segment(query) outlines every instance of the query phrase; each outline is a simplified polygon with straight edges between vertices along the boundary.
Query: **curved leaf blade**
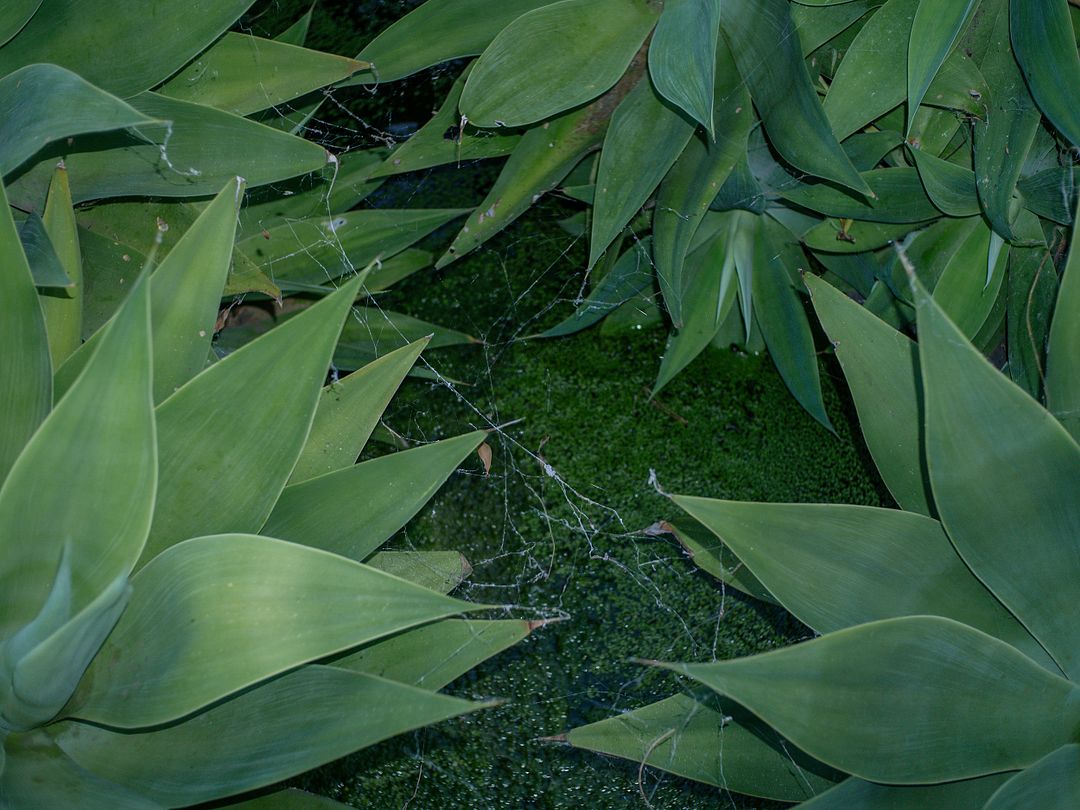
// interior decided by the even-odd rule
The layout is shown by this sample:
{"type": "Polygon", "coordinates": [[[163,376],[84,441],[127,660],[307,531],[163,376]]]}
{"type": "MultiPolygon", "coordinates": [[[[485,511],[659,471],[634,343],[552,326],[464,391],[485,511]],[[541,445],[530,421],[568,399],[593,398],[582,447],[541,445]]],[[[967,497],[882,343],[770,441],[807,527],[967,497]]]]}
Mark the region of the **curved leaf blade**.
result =
{"type": "Polygon", "coordinates": [[[713,104],[714,96],[714,74],[719,33],[721,0],[669,0],[664,6],[649,46],[649,72],[658,93],[703,126],[711,137],[714,132],[713,104]]]}
{"type": "Polygon", "coordinates": [[[1080,441],[1080,318],[1076,317],[1080,310],[1080,244],[1076,240],[1080,224],[1074,224],[1069,254],[1054,307],[1054,316],[1051,322],[1046,365],[1046,399],[1048,408],[1079,443],[1080,441]]]}
{"type": "Polygon", "coordinates": [[[921,104],[932,81],[957,41],[978,0],[967,0],[961,3],[954,0],[920,0],[912,22],[907,55],[907,85],[909,133],[915,112],[921,104]]]}
{"type": "Polygon", "coordinates": [[[1063,810],[1080,804],[1080,745],[1073,743],[1063,746],[1013,777],[996,791],[984,806],[984,810],[1021,810],[1028,807],[1057,808],[1063,810]]]}
{"type": "Polygon", "coordinates": [[[1080,114],[1074,101],[1063,89],[1080,83],[1080,63],[1067,0],[1011,0],[1009,8],[1011,41],[1018,62],[1033,96],[1043,112],[1058,131],[1075,146],[1080,146],[1080,114]]]}

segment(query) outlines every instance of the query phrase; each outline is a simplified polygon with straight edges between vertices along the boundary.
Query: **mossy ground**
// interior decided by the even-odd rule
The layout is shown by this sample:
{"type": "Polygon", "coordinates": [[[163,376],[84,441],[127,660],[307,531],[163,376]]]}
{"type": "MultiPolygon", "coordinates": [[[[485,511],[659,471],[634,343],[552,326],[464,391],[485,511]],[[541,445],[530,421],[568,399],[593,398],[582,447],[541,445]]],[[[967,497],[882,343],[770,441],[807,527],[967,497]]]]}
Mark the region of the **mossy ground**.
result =
{"type": "MultiPolygon", "coordinates": [[[[698,661],[749,654],[805,637],[808,631],[781,611],[723,589],[688,560],[672,538],[643,531],[658,520],[678,517],[679,510],[649,482],[651,470],[665,491],[744,500],[880,503],[883,496],[839,387],[836,366],[824,365],[826,403],[839,435],[827,433],[793,401],[768,359],[709,349],[655,399],[648,398],[665,342],[662,330],[602,338],[596,329],[558,340],[513,340],[518,335],[538,332],[569,314],[582,281],[585,248],[553,224],[567,209],[547,200],[474,255],[441,272],[421,272],[378,299],[380,305],[477,335],[486,345],[433,351],[428,361],[461,386],[408,381],[388,411],[387,424],[409,438],[428,440],[523,418],[490,439],[495,458],[488,476],[477,459],[458,473],[391,545],[401,548],[459,548],[476,568],[460,596],[510,606],[509,615],[528,618],[565,616],[452,684],[448,691],[469,698],[506,697],[500,707],[397,738],[321,768],[296,783],[361,808],[641,808],[643,791],[655,808],[768,806],[652,771],[639,780],[637,765],[559,746],[539,739],[667,696],[680,688],[674,675],[629,663],[630,657],[698,661]]],[[[362,121],[380,131],[437,103],[439,78],[424,77],[391,92],[334,94],[349,110],[328,114],[328,124],[363,141],[362,121]]],[[[310,45],[348,54],[413,3],[321,3],[317,10],[310,45]]],[[[411,207],[477,204],[492,173],[446,170],[389,184],[372,203],[391,205],[404,198],[411,207]]],[[[277,31],[307,7],[275,0],[256,22],[277,31]]],[[[446,245],[451,231],[433,237],[436,245],[446,245]]]]}

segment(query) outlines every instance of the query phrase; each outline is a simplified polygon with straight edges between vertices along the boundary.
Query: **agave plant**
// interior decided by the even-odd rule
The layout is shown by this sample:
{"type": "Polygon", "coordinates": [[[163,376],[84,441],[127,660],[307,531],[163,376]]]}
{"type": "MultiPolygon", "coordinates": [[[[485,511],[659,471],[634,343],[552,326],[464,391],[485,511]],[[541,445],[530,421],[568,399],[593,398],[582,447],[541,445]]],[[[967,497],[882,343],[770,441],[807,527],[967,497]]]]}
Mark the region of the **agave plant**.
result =
{"type": "Polygon", "coordinates": [[[912,274],[919,340],[917,345],[823,281],[808,276],[813,302],[851,387],[868,447],[899,509],[836,505],[742,503],[678,496],[674,499],[698,524],[681,527],[695,560],[733,587],[784,606],[820,637],[779,650],[737,660],[667,666],[717,694],[681,695],[645,709],[569,732],[574,745],[632,758],[740,792],[792,801],[805,799],[812,808],[945,807],[955,808],[1072,807],[1080,800],[1076,620],[1080,510],[1080,424],[1078,416],[1080,249],[1074,248],[1066,266],[1050,329],[1044,406],[985,359],[912,274]]]}
{"type": "MultiPolygon", "coordinates": [[[[1023,292],[1003,283],[1011,249],[1055,240],[1054,226],[1071,224],[1071,149],[1080,137],[1080,120],[1057,79],[1080,80],[1068,0],[953,2],[930,0],[734,0],[667,0],[521,0],[427,0],[364,48],[357,57],[372,64],[345,83],[383,83],[451,59],[475,55],[433,120],[387,159],[378,176],[464,159],[509,156],[501,175],[436,266],[443,266],[481,245],[553,188],[588,204],[587,217],[573,226],[590,235],[588,266],[598,279],[571,316],[544,334],[554,336],[585,328],[616,311],[635,326],[659,320],[657,290],[673,328],[655,387],[660,388],[710,343],[768,350],[795,397],[826,426],[811,330],[796,273],[810,270],[863,299],[872,312],[909,328],[913,304],[889,243],[913,234],[947,279],[939,293],[936,275],[922,280],[981,349],[994,344],[1005,315],[1020,323],[1023,292]]],[[[1054,294],[1044,273],[1030,299],[1037,309],[1054,294]]],[[[1033,380],[1029,362],[1012,364],[1016,380],[1033,380]]]]}
{"type": "MultiPolygon", "coordinates": [[[[0,200],[1,395],[0,466],[0,801],[5,807],[175,807],[216,800],[262,787],[400,732],[483,707],[436,691],[475,664],[526,635],[528,622],[456,618],[484,607],[445,596],[469,571],[458,552],[377,552],[380,545],[415,514],[486,435],[480,431],[355,464],[381,413],[424,345],[411,344],[324,388],[323,383],[339,331],[359,291],[359,277],[275,330],[208,366],[218,304],[230,265],[243,182],[233,178],[157,265],[125,275],[126,297],[109,321],[80,346],[78,296],[36,287],[5,198],[0,200]]],[[[43,222],[70,278],[79,277],[80,250],[65,170],[53,177],[43,222]]]]}

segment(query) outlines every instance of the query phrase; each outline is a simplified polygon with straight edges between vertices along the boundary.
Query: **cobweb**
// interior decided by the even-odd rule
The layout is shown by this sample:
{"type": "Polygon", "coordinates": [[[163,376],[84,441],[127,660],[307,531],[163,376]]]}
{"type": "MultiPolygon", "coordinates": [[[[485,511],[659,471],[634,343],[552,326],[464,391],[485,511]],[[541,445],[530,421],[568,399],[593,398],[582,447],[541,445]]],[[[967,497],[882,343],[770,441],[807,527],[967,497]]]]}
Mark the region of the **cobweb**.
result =
{"type": "MultiPolygon", "coordinates": [[[[370,324],[394,310],[476,336],[479,344],[428,351],[419,360],[428,377],[408,380],[384,417],[387,428],[413,446],[480,428],[490,430],[491,470],[475,457],[387,547],[404,550],[459,549],[468,557],[474,573],[454,594],[469,601],[499,604],[503,615],[544,624],[530,638],[456,681],[445,691],[472,699],[506,697],[505,705],[377,745],[303,777],[295,783],[363,808],[657,807],[764,807],[773,805],[541,739],[660,700],[687,687],[669,674],[630,663],[629,658],[704,661],[741,655],[804,638],[810,632],[782,612],[731,592],[698,570],[656,522],[680,515],[665,491],[754,500],[881,502],[881,491],[851,427],[848,405],[826,379],[826,396],[841,439],[831,439],[791,400],[768,360],[712,350],[655,398],[648,397],[663,352],[664,328],[605,335],[597,328],[556,340],[525,339],[569,316],[588,290],[585,241],[555,224],[581,208],[555,193],[486,245],[442,271],[422,270],[389,290],[369,295],[366,316],[354,310],[356,324],[370,324]]],[[[426,121],[463,65],[448,64],[401,83],[332,91],[304,134],[336,154],[399,144],[426,121]]],[[[477,205],[498,172],[499,160],[417,172],[391,180],[360,207],[440,207],[477,205]]],[[[319,42],[318,32],[396,18],[417,3],[320,3],[309,45],[354,55],[369,32],[350,43],[319,42]]],[[[245,19],[245,30],[270,35],[304,12],[307,5],[273,2],[245,19]]],[[[453,222],[420,244],[438,252],[455,234],[453,222]]],[[[357,273],[332,232],[320,247],[337,247],[337,259],[357,273]]],[[[329,286],[342,275],[336,261],[320,263],[329,286]]],[[[229,307],[234,314],[254,303],[241,295],[229,307]]],[[[390,452],[390,445],[374,443],[368,453],[390,452]]]]}

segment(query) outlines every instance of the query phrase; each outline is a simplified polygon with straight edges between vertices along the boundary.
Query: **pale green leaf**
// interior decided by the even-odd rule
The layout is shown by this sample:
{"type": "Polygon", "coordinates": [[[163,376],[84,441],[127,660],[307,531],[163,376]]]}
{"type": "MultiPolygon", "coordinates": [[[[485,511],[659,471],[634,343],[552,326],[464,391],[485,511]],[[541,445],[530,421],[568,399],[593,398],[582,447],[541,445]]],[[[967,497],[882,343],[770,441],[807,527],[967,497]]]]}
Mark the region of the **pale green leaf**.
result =
{"type": "Polygon", "coordinates": [[[81,340],[83,297],[82,264],[77,230],[66,169],[60,166],[54,172],[43,216],[43,224],[65,275],[72,285],[65,289],[39,290],[39,298],[45,322],[53,368],[59,368],[66,358],[78,348],[81,340]]]}
{"type": "Polygon", "coordinates": [[[712,137],[714,130],[713,108],[714,90],[714,73],[719,32],[721,0],[669,0],[664,5],[649,47],[649,71],[658,93],[700,123],[712,137]]]}
{"type": "Polygon", "coordinates": [[[1010,0],[1010,29],[1012,46],[1029,88],[1040,108],[1056,129],[1073,145],[1080,145],[1080,112],[1066,89],[1080,84],[1080,58],[1070,17],[1068,0],[1010,0]]]}
{"type": "Polygon", "coordinates": [[[909,130],[916,111],[922,102],[931,83],[952,49],[979,0],[920,0],[914,16],[909,37],[907,67],[907,86],[909,130]]]}

